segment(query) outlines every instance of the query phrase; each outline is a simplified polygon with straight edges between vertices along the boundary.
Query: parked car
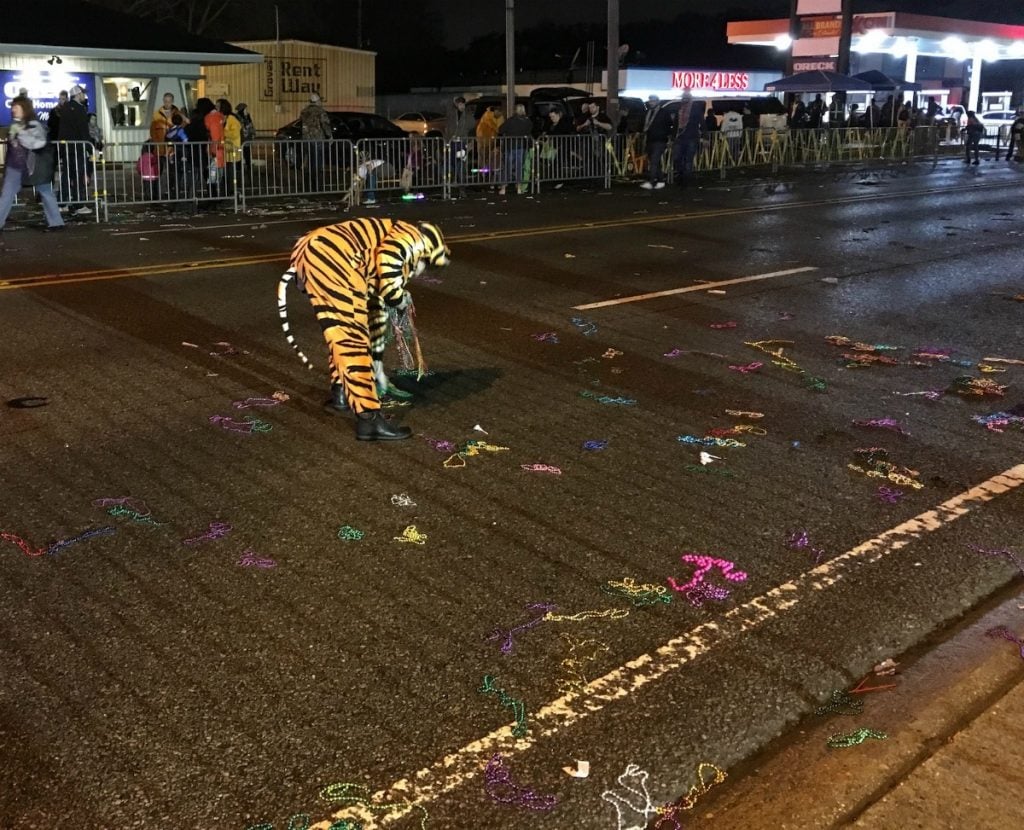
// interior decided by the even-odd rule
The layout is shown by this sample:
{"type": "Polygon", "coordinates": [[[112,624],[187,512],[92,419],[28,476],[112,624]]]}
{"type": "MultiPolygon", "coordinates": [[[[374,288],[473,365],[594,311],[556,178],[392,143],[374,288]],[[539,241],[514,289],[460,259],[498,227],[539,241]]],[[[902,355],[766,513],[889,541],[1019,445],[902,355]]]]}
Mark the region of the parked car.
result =
{"type": "MultiPolygon", "coordinates": [[[[331,123],[334,138],[355,141],[374,138],[403,138],[407,135],[405,131],[384,117],[370,113],[339,111],[328,111],[328,115],[331,123]]],[[[300,140],[302,136],[301,119],[296,119],[277,130],[274,137],[279,140],[300,140]]]]}
{"type": "Polygon", "coordinates": [[[1009,126],[1016,118],[1016,110],[994,110],[976,114],[986,128],[1009,126]]]}
{"type": "MultiPolygon", "coordinates": [[[[334,139],[356,142],[363,141],[369,155],[386,159],[404,159],[408,151],[408,136],[406,132],[382,116],[370,113],[343,111],[328,111],[334,139]],[[382,143],[378,146],[365,143],[375,139],[403,139],[401,143],[382,143]]],[[[297,141],[302,139],[301,120],[297,119],[279,128],[275,134],[275,139],[281,141],[297,141]]],[[[296,144],[288,144],[281,155],[289,166],[296,166],[297,159],[296,144]]],[[[345,152],[338,157],[347,161],[349,157],[345,152]]]]}
{"type": "Polygon", "coordinates": [[[443,114],[432,111],[422,111],[418,112],[407,112],[392,120],[394,124],[408,134],[416,134],[428,137],[442,137],[444,132],[446,119],[443,114]]]}

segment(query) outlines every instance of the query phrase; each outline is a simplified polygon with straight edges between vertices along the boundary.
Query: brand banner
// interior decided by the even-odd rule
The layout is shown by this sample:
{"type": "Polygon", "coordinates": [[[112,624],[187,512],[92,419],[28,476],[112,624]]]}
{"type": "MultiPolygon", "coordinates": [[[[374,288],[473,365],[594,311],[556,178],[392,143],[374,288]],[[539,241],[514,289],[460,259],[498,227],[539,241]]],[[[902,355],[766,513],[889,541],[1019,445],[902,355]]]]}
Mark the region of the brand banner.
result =
{"type": "Polygon", "coordinates": [[[82,86],[87,96],[87,108],[93,113],[97,105],[95,76],[92,74],[53,70],[19,69],[17,70],[0,70],[0,88],[3,100],[0,110],[0,126],[9,126],[11,122],[10,106],[13,99],[19,95],[22,89],[26,90],[40,120],[45,122],[50,112],[57,104],[60,91],[68,91],[76,84],[82,86]]]}

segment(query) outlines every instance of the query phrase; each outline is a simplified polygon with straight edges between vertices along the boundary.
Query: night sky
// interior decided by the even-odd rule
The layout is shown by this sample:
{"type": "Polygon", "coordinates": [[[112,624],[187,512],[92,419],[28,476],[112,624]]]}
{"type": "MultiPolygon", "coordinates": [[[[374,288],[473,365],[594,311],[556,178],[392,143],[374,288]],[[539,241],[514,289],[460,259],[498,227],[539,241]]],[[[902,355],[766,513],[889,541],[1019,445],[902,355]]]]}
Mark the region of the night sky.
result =
{"type": "MultiPolygon", "coordinates": [[[[943,16],[1024,24],[1024,2],[1020,0],[889,0],[885,2],[854,0],[854,12],[883,11],[906,11],[943,16]]],[[[711,0],[620,0],[620,15],[623,22],[653,19],[670,20],[681,13],[707,11],[717,13],[730,7],[742,12],[742,18],[751,19],[760,16],[775,16],[788,14],[789,0],[735,0],[731,3],[711,0]]],[[[464,48],[472,38],[494,31],[504,31],[504,0],[427,0],[443,15],[447,47],[464,48]]],[[[517,28],[528,28],[548,20],[555,23],[598,22],[605,20],[607,4],[604,0],[516,0],[517,28]]],[[[378,2],[382,0],[364,0],[364,2],[378,2]]]]}

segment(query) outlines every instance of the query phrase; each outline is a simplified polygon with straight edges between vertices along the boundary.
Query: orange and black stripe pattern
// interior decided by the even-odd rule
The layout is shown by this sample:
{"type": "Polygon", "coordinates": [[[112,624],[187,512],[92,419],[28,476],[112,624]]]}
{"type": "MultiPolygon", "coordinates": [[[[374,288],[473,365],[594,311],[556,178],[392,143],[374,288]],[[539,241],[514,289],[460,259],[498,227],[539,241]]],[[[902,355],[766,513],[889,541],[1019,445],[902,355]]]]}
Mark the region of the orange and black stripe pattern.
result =
{"type": "Polygon", "coordinates": [[[303,236],[294,247],[289,268],[281,278],[278,288],[278,308],[286,338],[304,362],[312,368],[291,334],[287,317],[286,287],[294,278],[309,298],[329,348],[332,382],[343,382],[349,407],[357,413],[380,408],[376,381],[383,372],[382,363],[387,330],[387,307],[399,306],[405,298],[408,280],[429,265],[442,266],[448,263],[450,255],[439,229],[430,223],[415,224],[387,219],[363,218],[319,228],[303,236]]]}

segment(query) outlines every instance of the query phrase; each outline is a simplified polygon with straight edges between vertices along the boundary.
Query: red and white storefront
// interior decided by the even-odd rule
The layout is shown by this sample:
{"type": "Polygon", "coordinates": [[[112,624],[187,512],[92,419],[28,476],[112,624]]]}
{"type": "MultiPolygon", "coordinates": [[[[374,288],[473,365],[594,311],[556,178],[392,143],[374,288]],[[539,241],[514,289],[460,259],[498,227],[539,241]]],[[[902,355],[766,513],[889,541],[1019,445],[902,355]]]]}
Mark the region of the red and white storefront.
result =
{"type": "Polygon", "coordinates": [[[661,68],[626,68],[619,71],[619,87],[621,96],[645,99],[654,94],[665,100],[677,98],[687,89],[696,97],[708,99],[765,97],[764,85],[779,77],[779,70],[760,69],[661,68]]]}

